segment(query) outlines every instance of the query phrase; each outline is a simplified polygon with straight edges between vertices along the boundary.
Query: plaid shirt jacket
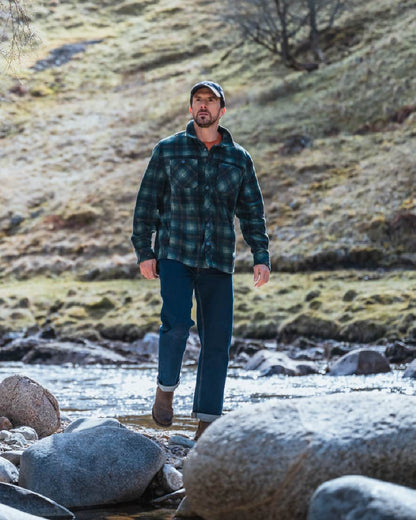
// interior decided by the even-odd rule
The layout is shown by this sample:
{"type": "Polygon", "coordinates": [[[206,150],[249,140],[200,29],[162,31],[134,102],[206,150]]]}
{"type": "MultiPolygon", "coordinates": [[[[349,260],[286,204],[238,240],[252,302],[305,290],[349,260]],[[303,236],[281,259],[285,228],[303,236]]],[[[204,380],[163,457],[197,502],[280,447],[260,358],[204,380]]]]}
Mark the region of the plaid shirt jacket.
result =
{"type": "Polygon", "coordinates": [[[239,218],[241,231],[253,254],[254,264],[270,265],[263,201],[251,157],[246,150],[233,141],[231,134],[224,127],[217,128],[222,135],[221,143],[212,147],[210,152],[196,136],[193,121],[189,121],[185,131],[161,140],[154,149],[139,190],[135,207],[132,240],[139,263],[150,258],[177,260],[191,267],[211,267],[229,273],[234,272],[235,248],[235,234],[234,223],[235,215],[239,218]],[[152,249],[152,235],[156,232],[154,246],[152,249]]]}

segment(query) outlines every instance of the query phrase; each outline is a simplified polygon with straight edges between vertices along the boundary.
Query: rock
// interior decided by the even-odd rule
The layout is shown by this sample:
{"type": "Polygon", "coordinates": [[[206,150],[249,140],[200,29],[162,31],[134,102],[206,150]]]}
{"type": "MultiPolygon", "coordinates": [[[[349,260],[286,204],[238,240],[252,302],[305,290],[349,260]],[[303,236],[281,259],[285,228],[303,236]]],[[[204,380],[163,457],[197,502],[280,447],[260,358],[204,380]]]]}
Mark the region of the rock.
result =
{"type": "Polygon", "coordinates": [[[18,434],[22,436],[26,441],[34,441],[38,440],[38,436],[35,430],[34,429],[27,426],[20,426],[22,427],[12,429],[11,432],[14,434],[18,434]]]}
{"type": "Polygon", "coordinates": [[[385,351],[385,355],[389,361],[389,362],[394,363],[404,363],[412,361],[416,358],[416,348],[408,346],[400,341],[395,341],[393,345],[388,346],[385,351]]]}
{"type": "Polygon", "coordinates": [[[57,400],[51,393],[36,382],[27,377],[19,375],[14,375],[3,380],[0,384],[0,414],[7,416],[15,427],[24,426],[29,426],[34,429],[40,438],[54,433],[60,427],[60,419],[59,406],[57,400]]]}
{"type": "Polygon", "coordinates": [[[172,435],[169,439],[169,443],[168,441],[169,446],[175,446],[173,445],[181,446],[187,448],[191,448],[195,445],[195,441],[181,435],[172,435]]]}
{"type": "Polygon", "coordinates": [[[84,344],[66,341],[39,341],[34,348],[25,354],[21,361],[30,364],[36,364],[40,363],[49,365],[70,363],[82,365],[97,364],[126,364],[131,362],[123,356],[108,349],[88,342],[84,344]]]}
{"type": "Polygon", "coordinates": [[[161,485],[164,490],[169,493],[179,490],[183,487],[183,478],[182,473],[177,470],[173,465],[169,464],[164,464],[164,465],[161,471],[161,485]]]}
{"type": "Polygon", "coordinates": [[[0,430],[9,430],[13,427],[10,421],[7,417],[0,417],[0,430]]]}
{"type": "Polygon", "coordinates": [[[18,469],[9,461],[2,457],[0,457],[0,483],[14,483],[18,481],[19,475],[18,469]]]}
{"type": "Polygon", "coordinates": [[[4,458],[16,466],[20,466],[20,461],[23,450],[9,450],[11,451],[6,451],[0,454],[0,456],[4,458]]]}
{"type": "Polygon", "coordinates": [[[385,336],[388,327],[382,323],[374,322],[370,320],[363,319],[361,320],[356,320],[344,326],[340,332],[340,338],[345,341],[361,343],[371,343],[385,336]]]}
{"type": "Polygon", "coordinates": [[[351,289],[344,293],[343,298],[342,298],[344,302],[350,302],[354,300],[358,295],[358,294],[355,290],[351,289]]]}
{"type": "Polygon", "coordinates": [[[112,427],[127,428],[117,420],[112,418],[94,418],[88,417],[86,418],[80,418],[72,422],[65,428],[64,433],[69,433],[78,432],[94,428],[107,427],[111,426],[112,427]]]}
{"type": "Polygon", "coordinates": [[[272,352],[265,350],[261,350],[256,353],[247,363],[245,366],[246,370],[260,370],[260,375],[266,377],[277,374],[292,376],[297,376],[318,373],[318,371],[312,362],[298,361],[291,359],[285,354],[278,352],[272,352]]]}
{"type": "Polygon", "coordinates": [[[416,420],[413,396],[361,392],[352,394],[338,394],[308,398],[273,401],[241,408],[215,421],[199,440],[184,462],[184,483],[191,509],[206,520],[302,520],[306,518],[309,499],[320,484],[334,478],[349,474],[360,474],[409,486],[416,486],[416,420]]]}
{"type": "Polygon", "coordinates": [[[30,514],[25,513],[9,506],[0,504],[0,520],[44,520],[44,517],[35,516],[30,514]]]}
{"type": "Polygon", "coordinates": [[[390,371],[390,366],[385,356],[381,353],[377,351],[368,349],[357,349],[342,356],[339,360],[334,363],[330,369],[329,374],[333,376],[341,376],[357,374],[358,375],[384,373],[390,371]]]}
{"type": "Polygon", "coordinates": [[[308,516],[308,520],[334,519],[339,520],[360,520],[364,518],[378,520],[412,520],[416,518],[416,491],[405,487],[357,475],[341,477],[322,484],[316,491],[312,497],[308,516]]]}
{"type": "Polygon", "coordinates": [[[4,347],[0,348],[0,361],[21,361],[26,354],[33,348],[34,348],[39,341],[33,338],[17,338],[4,347]]]}
{"type": "Polygon", "coordinates": [[[44,495],[67,507],[83,507],[136,500],[141,496],[153,478],[165,462],[165,454],[158,445],[140,434],[125,428],[108,426],[106,427],[95,427],[61,435],[57,434],[40,441],[23,452],[21,463],[19,485],[44,495]]]}
{"type": "Polygon", "coordinates": [[[289,321],[283,323],[279,330],[279,339],[283,341],[287,341],[299,336],[320,338],[327,339],[333,339],[337,337],[339,327],[335,322],[321,318],[312,314],[304,313],[289,321]]]}
{"type": "Polygon", "coordinates": [[[416,360],[413,360],[408,366],[404,372],[403,375],[404,378],[409,378],[416,379],[416,360]]]}
{"type": "Polygon", "coordinates": [[[9,484],[0,484],[0,503],[17,509],[28,514],[49,518],[49,519],[70,520],[74,519],[75,517],[70,511],[48,498],[20,487],[9,484]]]}

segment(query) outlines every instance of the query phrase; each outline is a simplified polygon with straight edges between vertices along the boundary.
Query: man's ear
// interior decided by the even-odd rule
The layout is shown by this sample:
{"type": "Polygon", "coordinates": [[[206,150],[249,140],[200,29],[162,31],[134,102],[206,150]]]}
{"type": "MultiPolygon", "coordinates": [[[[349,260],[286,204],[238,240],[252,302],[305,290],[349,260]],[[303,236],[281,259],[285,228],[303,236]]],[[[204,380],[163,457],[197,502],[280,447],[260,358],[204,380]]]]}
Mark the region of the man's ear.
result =
{"type": "Polygon", "coordinates": [[[189,112],[192,113],[192,106],[189,107],[189,112]]]}
{"type": "Polygon", "coordinates": [[[225,114],[226,110],[226,107],[222,107],[220,111],[220,117],[221,117],[225,114]]]}

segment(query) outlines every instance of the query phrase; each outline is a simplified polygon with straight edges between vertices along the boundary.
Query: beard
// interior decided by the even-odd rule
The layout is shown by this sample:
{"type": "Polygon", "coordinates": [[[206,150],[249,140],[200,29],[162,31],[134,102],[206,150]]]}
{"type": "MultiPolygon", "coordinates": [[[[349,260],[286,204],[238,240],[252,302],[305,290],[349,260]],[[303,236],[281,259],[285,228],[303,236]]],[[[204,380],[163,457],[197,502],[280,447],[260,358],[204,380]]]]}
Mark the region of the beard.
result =
{"type": "Polygon", "coordinates": [[[194,121],[198,127],[203,128],[208,128],[218,122],[220,118],[220,109],[216,115],[212,115],[207,111],[203,113],[203,115],[199,114],[199,113],[194,116],[194,121]]]}

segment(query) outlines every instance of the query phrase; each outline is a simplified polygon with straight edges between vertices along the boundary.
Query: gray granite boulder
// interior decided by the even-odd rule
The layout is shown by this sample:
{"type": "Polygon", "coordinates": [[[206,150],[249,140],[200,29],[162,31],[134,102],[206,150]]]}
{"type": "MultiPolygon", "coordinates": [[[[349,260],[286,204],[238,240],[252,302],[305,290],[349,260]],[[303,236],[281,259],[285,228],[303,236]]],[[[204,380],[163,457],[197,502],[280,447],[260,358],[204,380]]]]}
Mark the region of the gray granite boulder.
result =
{"type": "Polygon", "coordinates": [[[306,520],[309,498],[319,485],[331,479],[350,474],[360,474],[412,487],[416,485],[416,432],[415,397],[395,394],[384,394],[373,392],[356,392],[352,394],[343,394],[275,401],[241,408],[215,421],[198,441],[185,460],[183,470],[184,484],[191,509],[206,520],[306,520]]]}
{"type": "Polygon", "coordinates": [[[139,499],[153,478],[165,462],[164,452],[157,444],[140,434],[126,428],[110,426],[109,427],[91,428],[71,433],[54,435],[43,439],[23,452],[21,459],[19,485],[46,496],[67,507],[80,507],[121,502],[139,499]]]}
{"type": "Polygon", "coordinates": [[[364,348],[355,350],[346,354],[333,364],[328,374],[335,376],[350,375],[356,374],[357,375],[383,373],[391,371],[389,363],[385,356],[381,353],[375,350],[367,349],[364,348]]]}
{"type": "Polygon", "coordinates": [[[312,497],[307,520],[323,520],[327,519],[346,520],[416,520],[416,490],[386,482],[357,475],[351,475],[338,478],[322,484],[316,491],[312,497]]]}
{"type": "Polygon", "coordinates": [[[35,381],[25,376],[19,375],[14,375],[3,380],[0,384],[0,415],[6,416],[12,423],[14,427],[25,426],[29,426],[36,430],[39,437],[44,437],[53,433],[60,427],[60,415],[58,402],[52,394],[35,381]]]}
{"type": "Polygon", "coordinates": [[[0,483],[0,503],[17,509],[21,511],[32,515],[36,515],[50,519],[63,520],[71,520],[75,518],[72,512],[46,497],[14,485],[8,484],[0,483]]]}
{"type": "Polygon", "coordinates": [[[21,511],[6,505],[0,504],[0,520],[44,520],[44,517],[35,516],[21,511]]]}
{"type": "Polygon", "coordinates": [[[5,458],[0,457],[0,483],[14,483],[18,481],[19,474],[18,470],[14,464],[5,458]]]}

